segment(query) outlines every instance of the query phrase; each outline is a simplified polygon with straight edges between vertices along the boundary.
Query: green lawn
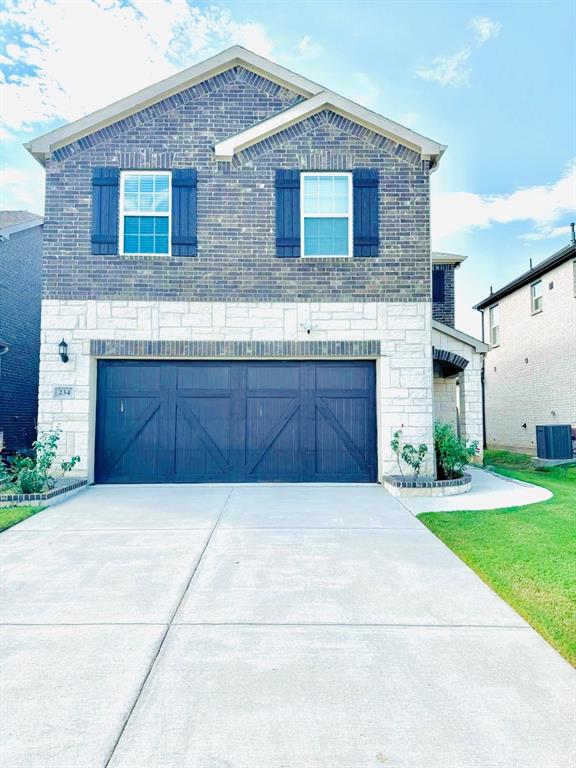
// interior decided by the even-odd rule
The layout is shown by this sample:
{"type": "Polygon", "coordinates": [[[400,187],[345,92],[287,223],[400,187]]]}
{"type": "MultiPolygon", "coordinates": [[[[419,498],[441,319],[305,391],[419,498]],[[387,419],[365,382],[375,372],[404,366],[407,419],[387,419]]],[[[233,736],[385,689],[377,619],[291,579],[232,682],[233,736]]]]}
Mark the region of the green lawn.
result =
{"type": "Polygon", "coordinates": [[[528,456],[500,451],[486,451],[484,464],[491,465],[501,474],[545,487],[554,493],[554,497],[546,501],[523,507],[515,507],[499,510],[428,513],[419,515],[419,519],[443,541],[487,583],[554,646],[566,659],[576,666],[576,465],[552,468],[545,471],[534,471],[528,456]]]}
{"type": "Polygon", "coordinates": [[[13,526],[31,516],[42,510],[44,507],[36,506],[17,506],[11,507],[0,508],[0,532],[1,532],[13,526]]]}

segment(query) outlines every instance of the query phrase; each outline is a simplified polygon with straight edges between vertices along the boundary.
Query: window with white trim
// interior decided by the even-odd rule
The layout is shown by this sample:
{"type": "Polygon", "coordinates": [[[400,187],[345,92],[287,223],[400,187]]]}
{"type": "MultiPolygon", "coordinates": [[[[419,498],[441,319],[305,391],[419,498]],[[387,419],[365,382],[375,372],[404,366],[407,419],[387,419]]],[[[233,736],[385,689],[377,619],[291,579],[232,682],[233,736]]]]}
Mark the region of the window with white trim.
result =
{"type": "Polygon", "coordinates": [[[122,254],[170,254],[171,173],[166,171],[126,171],[121,173],[120,202],[120,241],[122,254]]]}
{"type": "Polygon", "coordinates": [[[543,306],[542,287],[542,281],[540,280],[531,285],[531,305],[532,313],[536,313],[542,311],[543,306]]]}
{"type": "Polygon", "coordinates": [[[499,311],[499,305],[495,305],[489,309],[489,337],[491,346],[498,346],[500,341],[499,311]]]}
{"type": "Polygon", "coordinates": [[[312,173],[306,172],[301,174],[301,221],[302,255],[306,257],[335,257],[352,255],[352,175],[348,173],[312,173]]]}

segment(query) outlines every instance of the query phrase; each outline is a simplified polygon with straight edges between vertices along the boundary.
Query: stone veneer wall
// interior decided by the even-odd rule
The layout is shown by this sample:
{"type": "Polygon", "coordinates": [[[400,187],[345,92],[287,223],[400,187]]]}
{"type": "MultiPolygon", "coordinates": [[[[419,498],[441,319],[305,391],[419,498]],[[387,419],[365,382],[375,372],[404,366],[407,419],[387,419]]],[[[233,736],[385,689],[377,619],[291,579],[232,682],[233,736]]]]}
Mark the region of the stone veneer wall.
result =
{"type": "MultiPolygon", "coordinates": [[[[381,353],[377,360],[377,391],[379,470],[380,476],[394,470],[389,444],[393,430],[402,428],[405,441],[431,445],[433,421],[431,341],[431,303],[350,303],[345,302],[285,303],[175,302],[49,299],[43,301],[39,407],[39,428],[59,426],[64,430],[62,454],[79,454],[82,458],[77,474],[90,474],[92,470],[94,421],[96,389],[96,361],[90,354],[91,340],[165,340],[330,341],[379,340],[381,353]],[[74,399],[54,400],[54,385],[74,385],[74,399]],[[57,345],[63,336],[69,344],[69,362],[65,364],[59,359],[57,345]]],[[[424,474],[433,473],[433,462],[431,453],[424,474]]]]}
{"type": "MultiPolygon", "coordinates": [[[[432,335],[433,346],[439,349],[443,349],[457,354],[469,361],[468,365],[459,376],[459,390],[460,422],[461,434],[469,441],[477,440],[479,449],[477,459],[481,463],[483,451],[482,377],[482,355],[475,351],[474,347],[433,328],[432,335]]],[[[446,398],[442,397],[438,406],[443,409],[447,406],[447,395],[445,390],[446,398]]],[[[439,419],[441,410],[434,417],[439,419]]],[[[434,386],[435,393],[437,387],[435,379],[434,386]]],[[[450,380],[439,379],[440,382],[450,380]]]]}

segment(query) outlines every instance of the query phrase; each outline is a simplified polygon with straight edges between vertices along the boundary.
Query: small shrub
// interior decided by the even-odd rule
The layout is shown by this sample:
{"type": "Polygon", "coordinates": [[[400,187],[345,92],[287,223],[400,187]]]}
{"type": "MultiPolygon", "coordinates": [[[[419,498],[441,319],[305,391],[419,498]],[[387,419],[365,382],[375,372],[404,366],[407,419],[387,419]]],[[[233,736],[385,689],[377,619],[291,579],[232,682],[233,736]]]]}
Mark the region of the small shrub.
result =
{"type": "Polygon", "coordinates": [[[405,462],[413,471],[413,480],[417,479],[419,475],[422,463],[428,451],[426,444],[420,444],[417,448],[410,444],[405,444],[401,447],[401,430],[396,430],[393,435],[393,438],[390,445],[394,454],[395,454],[400,473],[404,478],[404,474],[402,469],[401,460],[405,462]]]}
{"type": "Polygon", "coordinates": [[[35,458],[18,454],[7,460],[6,464],[0,463],[0,489],[18,491],[25,493],[39,493],[46,489],[52,489],[65,474],[71,471],[80,460],[80,456],[74,456],[62,460],[59,466],[59,472],[55,473],[51,470],[56,457],[61,433],[60,428],[40,433],[33,445],[35,452],[35,458]]]}
{"type": "Polygon", "coordinates": [[[44,485],[44,481],[38,473],[36,469],[25,468],[20,471],[18,478],[18,490],[24,494],[33,494],[42,492],[44,485]]]}
{"type": "Polygon", "coordinates": [[[462,438],[458,437],[450,424],[436,422],[434,429],[434,443],[436,456],[438,479],[453,479],[461,477],[464,469],[470,462],[477,452],[479,443],[475,441],[468,443],[462,438]]]}

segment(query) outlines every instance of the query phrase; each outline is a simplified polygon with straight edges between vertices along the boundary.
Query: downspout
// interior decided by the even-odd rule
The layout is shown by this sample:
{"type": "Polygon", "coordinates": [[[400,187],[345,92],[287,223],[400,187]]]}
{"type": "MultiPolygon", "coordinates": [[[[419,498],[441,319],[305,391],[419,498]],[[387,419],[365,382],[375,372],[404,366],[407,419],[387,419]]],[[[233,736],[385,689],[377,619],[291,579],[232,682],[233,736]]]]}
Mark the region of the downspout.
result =
{"type": "MultiPolygon", "coordinates": [[[[483,438],[483,448],[487,447],[486,415],[485,392],[485,373],[486,353],[482,353],[481,380],[481,398],[482,416],[483,438]]],[[[481,338],[485,344],[484,310],[480,309],[482,329],[481,338]]]]}

